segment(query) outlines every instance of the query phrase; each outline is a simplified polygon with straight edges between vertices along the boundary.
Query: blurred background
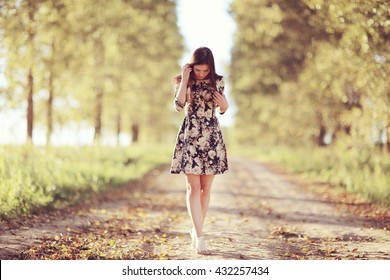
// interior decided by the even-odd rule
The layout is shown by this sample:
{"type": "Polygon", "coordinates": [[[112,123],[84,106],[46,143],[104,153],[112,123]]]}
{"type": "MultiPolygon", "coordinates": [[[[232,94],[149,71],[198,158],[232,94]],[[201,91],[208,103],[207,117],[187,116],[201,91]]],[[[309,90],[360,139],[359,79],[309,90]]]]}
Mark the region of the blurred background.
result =
{"type": "Polygon", "coordinates": [[[255,143],[261,141],[301,144],[314,141],[319,145],[328,145],[338,138],[349,145],[377,145],[389,151],[389,39],[390,22],[388,2],[379,0],[338,2],[329,0],[271,1],[193,0],[118,0],[114,1],[30,0],[5,0],[1,2],[0,49],[0,144],[20,144],[30,141],[37,145],[74,145],[98,143],[113,145],[126,145],[140,141],[171,141],[168,135],[176,133],[179,117],[173,113],[171,104],[172,94],[170,79],[189,58],[193,50],[200,46],[208,46],[214,52],[218,71],[228,78],[227,93],[233,109],[221,121],[223,125],[234,128],[235,139],[241,143],[255,143]]]}
{"type": "Polygon", "coordinates": [[[390,62],[390,9],[388,0],[353,0],[349,1],[327,0],[176,0],[0,0],[0,143],[3,147],[3,157],[9,147],[28,145],[44,147],[80,146],[121,147],[157,144],[172,149],[183,115],[174,112],[172,105],[173,96],[171,78],[180,72],[181,65],[187,62],[194,48],[207,45],[214,52],[218,73],[224,75],[227,82],[226,91],[231,107],[228,114],[219,117],[230,153],[255,157],[280,164],[289,170],[316,177],[354,192],[363,193],[366,198],[385,203],[390,202],[390,91],[389,86],[390,62]]]}
{"type": "MultiPolygon", "coordinates": [[[[176,132],[179,123],[177,114],[173,114],[171,78],[180,72],[182,64],[186,63],[195,49],[201,46],[208,46],[215,54],[216,66],[220,74],[227,73],[233,39],[234,22],[229,12],[230,1],[223,0],[211,1],[115,1],[108,3],[102,1],[2,1],[2,32],[0,84],[1,88],[0,111],[1,130],[0,144],[21,144],[27,141],[39,145],[90,145],[95,143],[125,146],[137,141],[173,141],[166,136],[176,132]]],[[[226,125],[232,125],[232,109],[221,121],[226,125]]]]}

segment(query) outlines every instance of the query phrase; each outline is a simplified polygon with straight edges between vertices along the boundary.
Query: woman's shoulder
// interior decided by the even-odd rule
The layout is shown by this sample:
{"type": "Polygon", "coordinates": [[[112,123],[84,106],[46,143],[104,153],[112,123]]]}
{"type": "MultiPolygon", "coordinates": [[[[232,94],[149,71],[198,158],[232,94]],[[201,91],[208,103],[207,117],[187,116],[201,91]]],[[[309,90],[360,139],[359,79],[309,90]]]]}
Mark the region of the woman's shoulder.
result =
{"type": "Polygon", "coordinates": [[[224,82],[224,77],[222,76],[217,76],[216,79],[216,83],[217,87],[220,86],[224,86],[225,80],[224,82]]]}
{"type": "Polygon", "coordinates": [[[216,88],[218,92],[223,93],[225,86],[225,84],[223,76],[218,75],[216,78],[215,84],[215,88],[216,88]]]}

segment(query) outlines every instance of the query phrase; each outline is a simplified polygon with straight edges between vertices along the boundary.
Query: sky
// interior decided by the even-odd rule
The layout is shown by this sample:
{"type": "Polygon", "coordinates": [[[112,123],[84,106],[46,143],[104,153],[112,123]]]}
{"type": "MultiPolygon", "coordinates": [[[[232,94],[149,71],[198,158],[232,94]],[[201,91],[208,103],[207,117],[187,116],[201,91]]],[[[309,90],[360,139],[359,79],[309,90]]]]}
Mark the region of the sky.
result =
{"type": "Polygon", "coordinates": [[[216,63],[217,71],[223,72],[224,65],[230,60],[230,52],[233,41],[233,34],[235,27],[234,21],[228,12],[228,10],[231,0],[177,0],[178,25],[187,45],[187,51],[183,57],[182,63],[187,62],[195,49],[202,46],[209,47],[213,52],[216,63]]]}
{"type": "Polygon", "coordinates": [[[233,45],[233,39],[235,28],[235,24],[233,18],[229,15],[228,11],[231,0],[177,0],[178,25],[186,43],[186,51],[181,61],[181,65],[188,62],[193,51],[199,47],[204,46],[210,48],[213,53],[215,61],[217,73],[224,76],[226,81],[225,94],[227,95],[230,106],[230,109],[223,116],[219,118],[221,124],[228,126],[232,124],[235,110],[235,106],[229,97],[229,89],[227,75],[227,68],[230,61],[230,52],[233,45]]]}
{"type": "MultiPolygon", "coordinates": [[[[224,76],[226,81],[225,90],[230,106],[229,110],[222,116],[219,117],[221,125],[228,126],[232,124],[235,110],[235,106],[229,97],[229,89],[227,73],[227,67],[230,61],[230,53],[233,43],[233,37],[235,26],[233,19],[229,14],[228,11],[231,0],[177,0],[178,25],[185,41],[186,51],[180,62],[184,64],[188,62],[193,51],[198,47],[205,46],[211,49],[214,55],[217,73],[224,76]]],[[[26,136],[25,111],[9,110],[6,112],[0,112],[0,144],[8,143],[21,144],[25,142],[26,136]]],[[[64,128],[57,135],[53,135],[53,144],[70,145],[89,144],[82,139],[92,139],[93,129],[72,126],[68,128],[64,128]]],[[[35,126],[33,143],[40,144],[44,144],[44,131],[35,126]]]]}

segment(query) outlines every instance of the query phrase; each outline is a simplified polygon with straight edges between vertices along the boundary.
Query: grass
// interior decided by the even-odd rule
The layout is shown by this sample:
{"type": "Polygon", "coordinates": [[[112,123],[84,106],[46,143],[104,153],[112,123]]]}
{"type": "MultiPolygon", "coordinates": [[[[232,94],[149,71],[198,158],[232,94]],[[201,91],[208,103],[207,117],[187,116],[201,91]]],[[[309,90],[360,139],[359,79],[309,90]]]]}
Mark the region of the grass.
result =
{"type": "Polygon", "coordinates": [[[29,146],[0,146],[0,217],[3,218],[32,213],[38,211],[55,207],[62,207],[80,202],[91,194],[114,188],[129,181],[139,180],[150,170],[161,164],[169,162],[171,155],[171,147],[159,146],[143,146],[133,145],[127,148],[119,148],[95,146],[91,147],[66,147],[44,148],[29,146]]]}
{"type": "Polygon", "coordinates": [[[282,167],[290,172],[300,174],[304,177],[325,182],[344,189],[348,192],[356,194],[368,201],[379,203],[383,205],[390,205],[390,157],[375,150],[362,150],[358,152],[351,150],[341,150],[340,148],[332,147],[321,148],[317,147],[310,147],[292,148],[285,146],[279,146],[271,147],[260,146],[250,148],[234,147],[231,153],[263,161],[272,163],[282,167]]]}
{"type": "MultiPolygon", "coordinates": [[[[168,163],[171,158],[171,146],[140,146],[135,145],[125,148],[99,147],[68,147],[42,148],[30,146],[0,146],[0,218],[32,213],[46,209],[56,208],[76,204],[92,194],[114,188],[130,181],[139,180],[150,170],[161,164],[168,163]]],[[[279,165],[291,172],[300,174],[311,179],[326,182],[356,194],[372,202],[378,202],[384,205],[390,205],[390,156],[371,151],[364,151],[357,153],[350,151],[341,151],[331,147],[321,149],[316,147],[304,148],[291,148],[284,146],[271,147],[260,146],[251,148],[233,147],[229,150],[229,154],[240,155],[279,165]]]]}

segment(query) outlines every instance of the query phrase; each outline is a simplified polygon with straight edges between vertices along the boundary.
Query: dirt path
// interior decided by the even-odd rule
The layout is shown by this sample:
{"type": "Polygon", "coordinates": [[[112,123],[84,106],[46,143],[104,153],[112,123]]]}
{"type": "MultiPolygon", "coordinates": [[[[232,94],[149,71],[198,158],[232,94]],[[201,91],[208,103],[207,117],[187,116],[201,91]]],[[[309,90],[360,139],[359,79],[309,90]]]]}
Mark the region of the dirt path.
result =
{"type": "Polygon", "coordinates": [[[45,220],[23,227],[0,231],[0,259],[35,258],[52,258],[155,259],[340,259],[390,259],[390,232],[385,229],[372,228],[368,221],[337,210],[333,205],[325,202],[302,187],[292,183],[283,176],[276,174],[257,162],[234,157],[230,161],[230,171],[225,175],[217,176],[214,182],[209,212],[204,229],[209,248],[213,254],[209,256],[196,255],[191,248],[189,234],[190,225],[185,204],[184,176],[170,175],[166,169],[156,170],[137,186],[130,186],[114,199],[79,210],[61,219],[45,220]],[[59,248],[66,253],[59,253],[59,248]],[[65,250],[63,246],[72,247],[65,250]]]}

